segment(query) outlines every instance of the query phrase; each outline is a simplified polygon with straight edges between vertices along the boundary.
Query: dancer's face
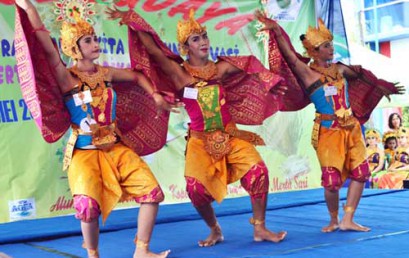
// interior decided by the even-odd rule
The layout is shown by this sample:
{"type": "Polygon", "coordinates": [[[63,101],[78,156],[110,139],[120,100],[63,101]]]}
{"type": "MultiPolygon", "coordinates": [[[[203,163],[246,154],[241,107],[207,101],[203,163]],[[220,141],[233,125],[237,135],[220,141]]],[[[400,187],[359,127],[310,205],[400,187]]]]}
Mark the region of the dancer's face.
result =
{"type": "Polygon", "coordinates": [[[100,48],[97,36],[95,34],[91,35],[85,35],[78,40],[78,44],[83,57],[83,59],[89,59],[94,60],[99,58],[100,52],[100,48]]]}
{"type": "Polygon", "coordinates": [[[190,58],[195,57],[201,59],[208,58],[209,56],[210,42],[208,37],[207,32],[203,32],[198,34],[193,34],[188,38],[186,46],[188,49],[188,54],[190,58]]]}
{"type": "Polygon", "coordinates": [[[387,148],[391,150],[395,150],[397,147],[397,140],[395,139],[389,139],[391,140],[387,141],[387,145],[386,143],[387,148]]]}
{"type": "Polygon", "coordinates": [[[398,135],[399,146],[406,146],[408,141],[407,138],[407,136],[405,135],[400,135],[399,137],[398,135]]]}
{"type": "Polygon", "coordinates": [[[325,42],[319,46],[318,50],[318,54],[317,58],[324,61],[329,61],[333,60],[334,56],[334,49],[332,41],[331,42],[327,41],[329,42],[325,42]]]}
{"type": "Polygon", "coordinates": [[[377,145],[378,142],[376,137],[372,136],[368,136],[367,138],[366,136],[366,140],[368,145],[373,147],[377,145]]]}

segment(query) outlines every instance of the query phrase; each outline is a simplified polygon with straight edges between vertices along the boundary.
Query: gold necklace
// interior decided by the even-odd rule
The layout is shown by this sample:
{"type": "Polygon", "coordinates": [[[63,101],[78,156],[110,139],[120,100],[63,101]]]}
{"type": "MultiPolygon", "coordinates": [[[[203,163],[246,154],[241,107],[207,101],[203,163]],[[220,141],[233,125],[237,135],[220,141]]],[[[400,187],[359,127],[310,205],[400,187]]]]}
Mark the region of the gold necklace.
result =
{"type": "Polygon", "coordinates": [[[194,77],[205,80],[209,80],[214,77],[217,73],[217,67],[215,63],[211,61],[207,61],[209,62],[204,66],[200,67],[194,67],[190,65],[187,61],[184,61],[182,65],[186,70],[188,73],[194,77]]]}
{"type": "Polygon", "coordinates": [[[71,70],[82,82],[86,82],[90,89],[95,89],[98,85],[102,85],[104,84],[104,80],[108,71],[109,70],[98,65],[96,65],[96,72],[91,74],[87,72],[80,71],[77,66],[72,67],[71,70]]]}
{"type": "MultiPolygon", "coordinates": [[[[108,90],[105,85],[105,81],[106,75],[110,69],[96,65],[96,72],[92,74],[85,72],[79,71],[77,66],[72,67],[71,70],[80,80],[81,82],[85,82],[87,86],[85,86],[83,90],[91,90],[92,99],[91,106],[99,109],[100,113],[96,119],[100,122],[106,122],[106,118],[105,113],[106,105],[108,98],[108,90]]],[[[87,107],[83,105],[82,108],[86,113],[87,107]]]]}
{"type": "Polygon", "coordinates": [[[334,64],[330,64],[330,66],[328,67],[324,67],[320,66],[315,62],[313,62],[310,66],[312,69],[318,72],[329,82],[338,81],[342,79],[342,75],[339,71],[337,66],[334,64]]]}

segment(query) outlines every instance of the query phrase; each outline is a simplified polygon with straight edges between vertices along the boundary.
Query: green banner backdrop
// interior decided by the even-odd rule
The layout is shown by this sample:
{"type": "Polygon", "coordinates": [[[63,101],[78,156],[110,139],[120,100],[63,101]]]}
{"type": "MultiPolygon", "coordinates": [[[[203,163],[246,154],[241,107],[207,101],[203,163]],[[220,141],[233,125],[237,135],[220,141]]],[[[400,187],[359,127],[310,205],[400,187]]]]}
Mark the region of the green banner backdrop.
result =
{"type": "MultiPolygon", "coordinates": [[[[69,132],[60,140],[53,144],[48,144],[42,139],[22,98],[18,82],[13,40],[15,6],[11,0],[0,0],[1,53],[0,60],[0,223],[23,219],[32,219],[69,214],[74,212],[66,175],[62,170],[63,153],[69,132]]],[[[176,23],[193,6],[197,7],[196,18],[207,26],[211,44],[210,58],[216,61],[217,55],[255,55],[266,64],[266,34],[257,33],[257,24],[249,20],[257,8],[265,8],[272,12],[265,1],[243,0],[208,0],[201,1],[161,0],[98,1],[76,0],[78,7],[94,11],[90,17],[95,23],[95,27],[101,42],[102,53],[98,63],[118,67],[129,67],[127,40],[127,27],[119,27],[118,21],[108,21],[104,13],[106,7],[114,4],[122,8],[133,8],[151,23],[172,50],[177,51],[176,34],[176,23]]],[[[311,105],[302,111],[287,113],[279,113],[268,119],[262,126],[244,128],[262,135],[268,145],[258,148],[270,171],[270,193],[320,187],[320,168],[313,149],[310,144],[310,138],[314,115],[314,110],[311,105]]],[[[188,120],[187,114],[183,110],[181,114],[171,114],[167,144],[162,150],[144,158],[152,169],[165,192],[165,203],[169,204],[189,201],[185,190],[184,173],[184,155],[186,127],[188,120]]],[[[293,1],[298,5],[299,15],[291,14],[295,21],[281,23],[296,43],[296,48],[302,52],[298,37],[301,33],[305,32],[309,24],[315,24],[314,1],[293,1]]],[[[74,1],[64,0],[55,1],[39,0],[36,4],[43,20],[52,37],[58,38],[60,23],[56,21],[67,8],[71,8],[74,1]]],[[[234,184],[229,187],[229,197],[242,196],[246,194],[239,184],[234,184]]],[[[128,207],[137,205],[133,203],[122,203],[118,207],[128,207]]],[[[284,11],[289,6],[282,6],[284,11]]]]}

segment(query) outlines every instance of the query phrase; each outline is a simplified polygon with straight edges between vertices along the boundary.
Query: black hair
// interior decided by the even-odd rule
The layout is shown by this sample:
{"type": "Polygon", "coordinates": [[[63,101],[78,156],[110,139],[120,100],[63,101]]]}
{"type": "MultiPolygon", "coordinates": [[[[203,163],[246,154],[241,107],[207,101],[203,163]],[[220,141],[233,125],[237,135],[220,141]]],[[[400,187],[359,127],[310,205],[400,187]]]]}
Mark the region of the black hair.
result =
{"type": "MultiPolygon", "coordinates": [[[[299,37],[299,39],[303,42],[305,39],[306,41],[306,34],[301,34],[299,37]]],[[[319,47],[315,47],[314,50],[318,51],[319,49],[319,47]]]]}
{"type": "Polygon", "coordinates": [[[399,126],[400,128],[402,125],[402,117],[397,113],[393,113],[391,114],[390,115],[388,121],[388,125],[390,129],[396,129],[393,127],[392,120],[395,115],[399,118],[400,121],[399,126]]]}
{"type": "Polygon", "coordinates": [[[394,140],[395,140],[397,144],[397,138],[395,136],[391,136],[389,137],[385,140],[384,149],[388,149],[388,145],[387,147],[389,141],[394,140]]]}

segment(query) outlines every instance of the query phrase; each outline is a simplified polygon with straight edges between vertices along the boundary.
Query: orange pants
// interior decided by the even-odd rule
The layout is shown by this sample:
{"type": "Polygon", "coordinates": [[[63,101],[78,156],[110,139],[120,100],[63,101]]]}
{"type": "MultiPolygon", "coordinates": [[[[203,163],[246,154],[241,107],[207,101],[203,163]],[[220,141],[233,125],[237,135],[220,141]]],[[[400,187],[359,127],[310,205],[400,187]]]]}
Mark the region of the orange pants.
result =
{"type": "Polygon", "coordinates": [[[78,195],[85,195],[95,200],[98,204],[101,210],[103,221],[105,221],[111,211],[119,201],[134,198],[144,199],[143,202],[159,202],[163,201],[163,194],[161,190],[155,196],[147,197],[155,188],[159,187],[157,180],[147,165],[134,151],[118,142],[110,151],[94,150],[84,150],[78,149],[74,150],[73,156],[68,173],[68,178],[71,191],[73,196],[78,195]]]}

